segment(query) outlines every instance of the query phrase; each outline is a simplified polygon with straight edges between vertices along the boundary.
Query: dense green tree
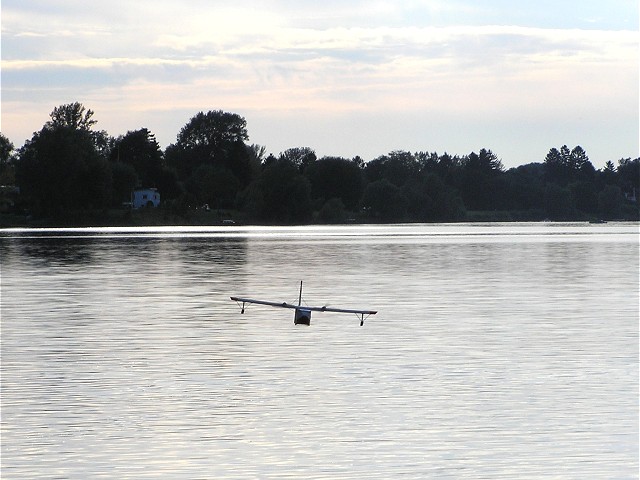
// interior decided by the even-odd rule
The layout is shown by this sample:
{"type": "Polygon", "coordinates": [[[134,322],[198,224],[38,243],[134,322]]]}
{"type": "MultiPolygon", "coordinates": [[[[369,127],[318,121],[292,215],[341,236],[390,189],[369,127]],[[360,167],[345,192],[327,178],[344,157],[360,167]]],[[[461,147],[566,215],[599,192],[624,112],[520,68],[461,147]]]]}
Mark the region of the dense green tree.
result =
{"type": "Polygon", "coordinates": [[[354,210],[357,208],[363,192],[363,183],[362,172],[357,163],[340,157],[323,157],[323,158],[310,164],[305,171],[305,176],[310,180],[312,199],[320,201],[321,204],[333,198],[339,198],[347,209],[354,210]]]}
{"type": "Polygon", "coordinates": [[[183,148],[190,148],[205,147],[209,157],[214,157],[221,152],[231,144],[248,140],[248,134],[246,128],[246,120],[237,114],[225,112],[221,110],[217,110],[204,113],[199,111],[180,131],[177,138],[177,144],[183,148]]]}
{"type": "Polygon", "coordinates": [[[635,188],[636,196],[640,194],[640,158],[632,159],[628,158],[619,160],[619,163],[617,171],[621,186],[625,193],[631,194],[635,188]]]}
{"type": "Polygon", "coordinates": [[[284,161],[289,162],[297,167],[300,173],[304,172],[306,168],[313,164],[317,159],[315,151],[309,147],[294,147],[286,150],[279,155],[279,159],[284,161]]]}
{"type": "Polygon", "coordinates": [[[165,149],[164,154],[165,161],[167,166],[176,172],[180,181],[183,181],[189,178],[193,172],[201,163],[201,157],[198,152],[191,149],[187,149],[177,145],[178,144],[171,144],[165,149]]]}
{"type": "Polygon", "coordinates": [[[112,186],[112,197],[111,202],[113,206],[120,206],[125,202],[131,201],[131,194],[134,189],[139,183],[137,174],[132,165],[122,162],[111,162],[112,186]]]}
{"type": "Polygon", "coordinates": [[[354,156],[351,161],[360,169],[364,169],[365,165],[365,163],[363,159],[359,156],[354,156]]]}
{"type": "Polygon", "coordinates": [[[50,120],[23,145],[16,157],[16,183],[20,186],[23,200],[28,208],[36,215],[63,217],[72,212],[107,207],[115,200],[112,190],[112,171],[106,157],[110,142],[107,132],[92,130],[97,122],[93,118],[93,111],[87,109],[79,102],[57,106],[50,114],[50,120]]]}
{"type": "Polygon", "coordinates": [[[121,162],[129,165],[133,167],[138,177],[141,187],[158,187],[159,180],[163,166],[163,155],[159,145],[154,135],[146,128],[127,132],[127,134],[116,139],[111,150],[110,158],[112,162],[121,162]]]}
{"type": "Polygon", "coordinates": [[[15,176],[13,160],[14,150],[14,145],[6,136],[0,133],[0,185],[13,185],[15,182],[15,176]]]}
{"type": "Polygon", "coordinates": [[[332,198],[325,203],[318,213],[318,220],[323,223],[328,224],[335,224],[344,223],[347,216],[344,205],[341,199],[337,198],[332,198]]]}
{"type": "Polygon", "coordinates": [[[286,160],[276,160],[266,165],[259,179],[258,179],[245,190],[241,196],[241,205],[251,211],[258,219],[270,222],[283,223],[305,223],[311,218],[312,207],[310,193],[311,188],[308,179],[299,173],[297,166],[286,160]]]}
{"type": "Polygon", "coordinates": [[[263,160],[262,165],[263,167],[267,167],[276,163],[279,160],[271,153],[263,160]]]}
{"type": "Polygon", "coordinates": [[[558,149],[554,147],[550,149],[544,161],[546,181],[552,181],[560,185],[566,184],[569,180],[569,173],[563,160],[563,157],[558,149]]]}
{"type": "Polygon", "coordinates": [[[207,204],[212,208],[232,208],[240,188],[240,182],[231,171],[222,166],[215,166],[205,164],[198,167],[187,183],[188,191],[194,195],[200,205],[207,204]]]}
{"type": "Polygon", "coordinates": [[[580,145],[574,147],[570,153],[567,160],[568,165],[571,171],[582,174],[584,176],[591,177],[595,171],[585,151],[580,145]]]}
{"type": "Polygon", "coordinates": [[[486,174],[463,168],[456,178],[456,187],[461,193],[465,205],[471,210],[492,210],[493,192],[490,187],[490,182],[486,174]]]}
{"type": "Polygon", "coordinates": [[[598,195],[599,212],[604,218],[611,219],[617,219],[621,215],[622,207],[624,199],[620,187],[612,185],[607,185],[598,195]]]}
{"type": "Polygon", "coordinates": [[[404,220],[407,207],[407,200],[403,195],[400,188],[395,185],[385,178],[368,184],[365,189],[362,201],[362,205],[369,214],[373,217],[383,221],[399,221],[404,220]]]}
{"type": "Polygon", "coordinates": [[[560,149],[552,148],[547,155],[544,162],[546,179],[549,182],[553,182],[563,187],[576,180],[592,180],[595,175],[595,169],[591,163],[584,149],[580,146],[576,146],[571,150],[564,144],[560,149]]]}
{"type": "Polygon", "coordinates": [[[255,144],[247,146],[247,156],[249,164],[250,170],[250,178],[254,179],[258,177],[261,173],[263,164],[266,158],[266,148],[267,147],[255,144]]]}
{"type": "Polygon", "coordinates": [[[36,213],[45,215],[64,216],[66,212],[105,207],[110,204],[112,198],[111,189],[111,171],[108,163],[98,152],[90,132],[65,126],[44,127],[40,132],[35,133],[32,139],[26,143],[20,151],[18,167],[18,181],[26,196],[31,199],[33,207],[36,213]]]}
{"type": "Polygon", "coordinates": [[[544,171],[544,165],[541,163],[531,163],[508,170],[505,174],[508,184],[508,190],[505,194],[507,197],[507,209],[511,210],[526,211],[536,210],[541,211],[544,209],[544,194],[545,190],[544,171]]]}
{"type": "Polygon", "coordinates": [[[254,162],[253,152],[242,142],[234,142],[228,151],[229,153],[225,158],[223,166],[234,174],[242,186],[245,187],[250,183],[254,176],[260,169],[254,162]]]}
{"type": "Polygon", "coordinates": [[[156,184],[163,200],[173,200],[178,198],[184,193],[184,189],[178,179],[177,173],[172,169],[164,166],[159,173],[156,184]]]}
{"type": "Polygon", "coordinates": [[[10,160],[14,151],[14,145],[4,134],[0,133],[0,166],[3,166],[9,163],[10,160]]]}
{"type": "Polygon", "coordinates": [[[503,167],[501,162],[491,150],[481,149],[478,155],[474,151],[462,159],[461,165],[455,178],[454,183],[461,193],[465,206],[471,210],[493,210],[501,208],[499,191],[498,186],[504,190],[504,186],[498,179],[503,173],[503,167]]]}
{"type": "Polygon", "coordinates": [[[424,213],[426,221],[455,221],[463,219],[466,213],[463,201],[456,191],[444,183],[442,179],[436,174],[428,174],[424,180],[424,187],[431,201],[424,213]]]}
{"type": "Polygon", "coordinates": [[[418,152],[413,156],[418,164],[419,172],[424,175],[431,174],[439,174],[438,169],[440,159],[437,152],[418,152]]]}
{"type": "MultiPolygon", "coordinates": [[[[36,214],[62,217],[67,212],[117,205],[130,198],[130,191],[136,186],[155,186],[173,207],[173,211],[187,214],[189,209],[205,203],[215,208],[239,208],[249,220],[282,223],[303,223],[312,219],[312,210],[320,223],[343,222],[350,213],[362,208],[357,214],[378,221],[453,221],[465,218],[466,211],[508,211],[513,218],[551,218],[557,220],[595,218],[639,218],[637,197],[640,193],[640,159],[621,159],[617,167],[609,161],[602,170],[596,171],[582,146],[551,148],[543,161],[505,170],[500,159],[488,148],[462,156],[424,152],[394,151],[365,163],[359,156],[351,160],[339,157],[318,158],[310,147],[290,148],[279,154],[266,156],[266,147],[247,144],[246,120],[239,115],[218,110],[194,114],[163,154],[153,134],[144,127],[115,139],[95,129],[94,112],[75,102],[54,108],[46,124],[14,156],[12,143],[0,133],[0,185],[11,185],[14,179],[36,214]]],[[[506,214],[483,214],[483,218],[505,218],[506,214]]]]}
{"type": "Polygon", "coordinates": [[[85,109],[83,105],[77,102],[56,107],[50,115],[51,120],[20,149],[17,167],[17,180],[35,213],[47,216],[63,216],[68,212],[107,207],[113,200],[111,168],[104,155],[108,142],[106,132],[97,132],[92,129],[96,122],[92,119],[93,111],[85,109]]]}
{"type": "Polygon", "coordinates": [[[54,108],[50,115],[50,119],[44,126],[45,129],[55,129],[62,127],[87,132],[99,153],[107,156],[109,148],[109,136],[105,131],[93,130],[98,121],[93,119],[94,111],[90,109],[86,109],[82,103],[78,102],[68,104],[64,104],[54,108]]]}
{"type": "Polygon", "coordinates": [[[618,177],[615,165],[612,161],[607,161],[604,168],[600,171],[600,178],[601,182],[605,185],[615,185],[618,181],[618,177]]]}
{"type": "Polygon", "coordinates": [[[266,215],[264,195],[262,185],[260,180],[256,180],[250,184],[247,188],[237,194],[236,203],[237,207],[243,211],[243,212],[250,221],[261,221],[266,215]]]}
{"type": "Polygon", "coordinates": [[[432,211],[435,206],[433,200],[427,191],[422,178],[415,177],[406,182],[400,190],[403,196],[406,200],[407,208],[407,212],[410,217],[418,221],[430,221],[429,212],[432,211]]]}
{"type": "Polygon", "coordinates": [[[584,213],[595,214],[598,212],[598,192],[594,183],[595,182],[583,181],[577,181],[569,184],[569,189],[576,209],[584,213]]]}
{"type": "Polygon", "coordinates": [[[375,182],[384,179],[391,183],[397,187],[401,187],[410,179],[415,177],[419,171],[419,165],[412,153],[405,151],[394,151],[386,155],[381,156],[373,160],[366,165],[364,170],[366,178],[368,182],[375,182]]]}
{"type": "Polygon", "coordinates": [[[494,176],[504,171],[502,163],[492,151],[482,148],[478,154],[472,152],[463,160],[462,165],[465,170],[494,176]]]}
{"type": "Polygon", "coordinates": [[[544,196],[544,201],[545,211],[549,219],[556,220],[565,220],[571,217],[573,213],[573,207],[571,199],[571,194],[568,188],[564,188],[554,183],[548,183],[546,186],[544,196]]]}
{"type": "Polygon", "coordinates": [[[407,211],[412,219],[419,221],[429,222],[458,220],[464,217],[465,211],[462,200],[457,194],[454,189],[444,183],[440,177],[434,173],[429,173],[422,177],[416,178],[407,182],[402,189],[402,193],[407,203],[407,211]]]}
{"type": "Polygon", "coordinates": [[[97,121],[92,118],[95,112],[90,109],[87,110],[80,102],[73,102],[75,103],[61,105],[55,108],[50,114],[50,120],[45,124],[46,128],[54,129],[58,127],[67,127],[73,130],[91,131],[97,121]]]}
{"type": "Polygon", "coordinates": [[[439,158],[438,169],[438,173],[445,182],[449,184],[453,184],[452,179],[461,168],[462,160],[456,155],[452,156],[446,152],[439,158]]]}
{"type": "Polygon", "coordinates": [[[188,179],[201,164],[227,168],[235,175],[242,185],[247,185],[251,179],[251,167],[250,162],[251,156],[244,142],[249,139],[246,127],[246,119],[236,114],[218,110],[205,113],[200,112],[190,119],[178,134],[176,143],[169,146],[165,153],[167,164],[175,169],[181,179],[188,179]]]}

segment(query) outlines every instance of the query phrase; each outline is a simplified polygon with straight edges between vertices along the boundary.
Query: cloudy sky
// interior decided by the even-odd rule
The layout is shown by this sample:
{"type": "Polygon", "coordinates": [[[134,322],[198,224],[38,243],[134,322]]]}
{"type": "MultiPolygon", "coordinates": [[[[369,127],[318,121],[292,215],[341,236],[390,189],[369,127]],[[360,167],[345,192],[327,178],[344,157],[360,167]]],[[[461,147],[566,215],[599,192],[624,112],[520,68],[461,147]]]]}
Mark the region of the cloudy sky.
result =
{"type": "Polygon", "coordinates": [[[54,106],[77,101],[94,110],[98,126],[114,136],[144,127],[152,130],[163,148],[174,141],[181,127],[197,112],[220,109],[245,116],[251,141],[276,154],[290,147],[309,146],[318,154],[371,159],[396,149],[461,154],[489,147],[508,167],[543,160],[550,147],[582,145],[598,169],[608,160],[638,156],[638,0],[324,0],[184,0],[3,0],[1,4],[2,50],[2,132],[18,147],[45,123],[54,106]]]}

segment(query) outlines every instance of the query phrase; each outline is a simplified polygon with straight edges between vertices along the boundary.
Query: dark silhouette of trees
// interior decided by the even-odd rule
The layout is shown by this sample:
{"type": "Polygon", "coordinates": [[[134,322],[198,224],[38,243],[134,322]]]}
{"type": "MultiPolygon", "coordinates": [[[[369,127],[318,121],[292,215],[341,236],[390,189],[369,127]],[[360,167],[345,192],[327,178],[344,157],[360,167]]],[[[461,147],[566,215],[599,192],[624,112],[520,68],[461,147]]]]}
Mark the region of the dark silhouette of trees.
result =
{"type": "Polygon", "coordinates": [[[365,179],[369,182],[365,188],[362,204],[374,218],[385,221],[391,218],[427,221],[458,220],[464,216],[464,208],[455,184],[461,169],[461,163],[458,158],[447,155],[440,156],[436,153],[421,152],[414,154],[404,151],[395,151],[379,157],[364,166],[365,179]],[[384,202],[384,197],[388,195],[388,203],[384,202]]]}
{"type": "Polygon", "coordinates": [[[447,186],[438,176],[431,174],[425,178],[425,187],[432,201],[424,221],[456,221],[463,220],[466,216],[466,209],[462,200],[457,191],[447,186]]]}
{"type": "Polygon", "coordinates": [[[169,146],[166,151],[167,163],[177,171],[180,179],[184,180],[191,176],[199,166],[204,165],[219,167],[224,167],[232,171],[243,185],[249,184],[251,172],[249,162],[250,156],[244,142],[249,139],[246,127],[246,119],[236,114],[216,110],[205,113],[200,112],[190,119],[178,134],[176,143],[169,146]]]}
{"type": "Polygon", "coordinates": [[[95,143],[95,137],[91,131],[75,124],[68,124],[53,122],[46,125],[41,131],[34,134],[31,140],[26,142],[20,151],[20,160],[18,164],[18,181],[25,195],[30,198],[37,213],[62,218],[66,213],[86,209],[104,208],[111,203],[111,171],[108,163],[98,150],[95,143]]]}
{"type": "Polygon", "coordinates": [[[4,134],[0,133],[0,165],[4,166],[9,163],[11,157],[14,150],[14,145],[4,134]]]}
{"type": "Polygon", "coordinates": [[[44,128],[51,129],[56,129],[60,127],[65,127],[74,130],[85,132],[91,137],[96,148],[103,155],[108,152],[109,144],[109,137],[106,132],[93,129],[97,121],[93,119],[94,111],[86,108],[78,102],[57,106],[50,114],[50,120],[45,124],[44,128]]]}
{"type": "Polygon", "coordinates": [[[111,162],[112,185],[111,206],[119,206],[126,202],[130,202],[132,191],[139,185],[138,176],[134,167],[130,164],[122,162],[111,162]]]}
{"type": "Polygon", "coordinates": [[[406,200],[408,212],[411,218],[424,222],[453,221],[463,219],[465,215],[465,210],[463,202],[456,190],[447,185],[436,173],[425,172],[419,177],[411,180],[403,187],[402,192],[406,200]]]}
{"type": "Polygon", "coordinates": [[[114,140],[111,147],[109,155],[114,176],[114,190],[117,204],[129,198],[132,188],[137,187],[145,188],[152,187],[157,188],[161,193],[163,200],[171,200],[176,198],[183,192],[179,184],[177,174],[174,170],[166,166],[163,153],[153,133],[145,128],[134,131],[130,131],[114,140]],[[135,179],[133,185],[131,184],[132,178],[127,169],[123,168],[123,164],[132,168],[135,174],[135,179]]]}
{"type": "Polygon", "coordinates": [[[640,158],[633,159],[627,158],[619,160],[619,165],[617,170],[620,186],[627,193],[631,195],[635,189],[636,197],[640,192],[640,158]]]}
{"type": "Polygon", "coordinates": [[[347,212],[341,199],[337,198],[333,198],[324,203],[324,204],[318,213],[318,220],[322,223],[329,224],[344,223],[347,219],[347,212]]]}
{"type": "Polygon", "coordinates": [[[621,212],[624,201],[619,191],[619,184],[615,191],[608,187],[613,186],[619,182],[613,163],[609,161],[601,172],[597,172],[589,160],[587,153],[580,145],[570,149],[564,144],[560,149],[552,148],[547,155],[544,163],[547,188],[545,199],[546,210],[551,218],[578,218],[585,215],[612,217],[621,212]],[[550,198],[557,198],[559,203],[555,204],[550,203],[550,198]],[[618,208],[612,208],[612,202],[619,202],[618,208]],[[560,188],[550,188],[549,184],[560,188]],[[570,194],[567,200],[566,191],[570,194]],[[559,199],[559,191],[563,192],[559,199]]]}
{"type": "Polygon", "coordinates": [[[457,178],[456,186],[461,193],[465,205],[471,210],[493,210],[499,208],[500,193],[497,187],[500,185],[499,180],[504,169],[501,162],[491,150],[481,149],[478,155],[474,151],[462,159],[461,164],[457,178]]]}
{"type": "MultiPolygon", "coordinates": [[[[371,221],[389,222],[400,221],[440,222],[483,219],[543,220],[639,219],[638,196],[640,192],[640,159],[624,158],[616,163],[609,160],[601,170],[594,169],[585,150],[581,146],[552,148],[541,162],[505,169],[497,154],[486,148],[461,156],[445,153],[396,150],[367,162],[360,158],[325,157],[318,159],[311,147],[292,147],[275,156],[259,145],[249,145],[245,118],[236,114],[215,110],[195,114],[180,131],[174,143],[162,151],[152,132],[145,128],[129,131],[115,139],[97,129],[93,111],[77,102],[56,107],[43,127],[15,153],[11,142],[0,133],[0,185],[20,186],[20,204],[37,216],[63,219],[71,213],[122,206],[135,187],[157,187],[163,198],[162,208],[181,215],[206,204],[216,211],[218,219],[232,215],[246,221],[272,223],[371,221]]],[[[13,195],[19,189],[2,187],[13,195]]]]}
{"type": "Polygon", "coordinates": [[[369,183],[365,189],[362,201],[362,205],[373,218],[386,222],[395,220],[400,221],[405,220],[407,205],[406,197],[402,193],[400,188],[385,178],[369,183]]]}
{"type": "Polygon", "coordinates": [[[544,208],[545,174],[544,165],[541,163],[531,163],[507,170],[505,174],[509,188],[507,195],[506,208],[510,210],[527,211],[538,211],[542,212],[544,208]]]}
{"type": "Polygon", "coordinates": [[[0,133],[0,185],[13,185],[15,182],[14,159],[14,145],[6,136],[0,133]]]}
{"type": "Polygon", "coordinates": [[[310,191],[311,187],[308,180],[299,171],[298,166],[287,160],[281,159],[269,163],[263,170],[259,179],[248,187],[242,197],[240,203],[244,205],[255,219],[278,223],[304,223],[311,219],[312,211],[310,191]]]}
{"type": "Polygon", "coordinates": [[[156,187],[161,194],[163,200],[173,200],[177,199],[184,194],[184,187],[179,181],[176,171],[174,169],[170,168],[165,165],[161,170],[155,183],[156,187]]]}
{"type": "Polygon", "coordinates": [[[263,165],[266,161],[266,148],[267,147],[255,144],[247,146],[247,153],[250,170],[251,178],[253,179],[257,178],[262,170],[263,165]]]}
{"type": "Polygon", "coordinates": [[[544,197],[544,206],[547,217],[553,220],[568,220],[573,212],[571,201],[571,194],[568,188],[562,187],[555,183],[548,183],[545,188],[544,197]]]}
{"type": "Polygon", "coordinates": [[[598,203],[599,211],[602,217],[608,219],[612,219],[619,218],[622,212],[623,200],[623,195],[620,187],[613,185],[606,185],[602,191],[598,195],[598,203]]]}
{"type": "Polygon", "coordinates": [[[571,151],[565,144],[559,149],[551,148],[544,161],[545,167],[546,181],[555,183],[560,186],[565,186],[572,181],[588,179],[592,179],[595,173],[595,170],[583,148],[579,146],[574,147],[571,151]]]}
{"type": "Polygon", "coordinates": [[[356,162],[339,157],[325,157],[309,164],[304,172],[310,182],[312,199],[320,206],[332,199],[338,199],[342,202],[343,208],[354,211],[358,206],[363,193],[363,179],[362,170],[356,162]]]}
{"type": "MultiPolygon", "coordinates": [[[[176,143],[169,146],[165,152],[166,165],[175,171],[179,181],[183,182],[190,198],[201,204],[206,204],[216,208],[228,208],[232,207],[239,192],[247,187],[256,173],[256,157],[261,153],[252,146],[247,146],[245,142],[248,138],[245,119],[239,115],[218,110],[205,113],[201,112],[194,115],[178,134],[176,143]]],[[[166,173],[163,178],[168,179],[166,173]]]]}
{"type": "Polygon", "coordinates": [[[307,168],[315,162],[317,158],[314,150],[309,147],[294,147],[286,150],[279,155],[279,159],[290,163],[296,166],[300,173],[304,172],[307,168]]]}
{"type": "Polygon", "coordinates": [[[397,187],[401,187],[410,179],[417,175],[419,168],[419,164],[415,161],[415,157],[409,152],[403,151],[394,151],[386,155],[381,156],[373,160],[366,165],[364,170],[366,178],[370,183],[384,179],[391,183],[397,187]]]}
{"type": "Polygon", "coordinates": [[[605,184],[615,184],[617,181],[617,175],[616,168],[613,162],[609,160],[606,163],[600,174],[600,181],[605,184]]]}
{"type": "Polygon", "coordinates": [[[180,131],[177,138],[177,145],[183,148],[197,148],[201,147],[211,160],[215,159],[216,155],[222,155],[227,147],[234,143],[248,140],[248,134],[246,128],[246,120],[237,114],[225,112],[221,110],[217,110],[204,113],[199,111],[180,131]]]}
{"type": "Polygon", "coordinates": [[[207,164],[201,164],[187,182],[186,187],[187,191],[195,196],[199,205],[208,205],[212,208],[220,209],[223,208],[229,209],[234,207],[236,196],[240,188],[240,183],[236,176],[228,169],[223,166],[214,166],[207,164]]]}
{"type": "Polygon", "coordinates": [[[584,213],[597,215],[598,211],[598,194],[594,182],[588,181],[580,180],[569,184],[569,188],[575,209],[584,213]]]}
{"type": "Polygon", "coordinates": [[[94,111],[88,110],[79,102],[62,105],[54,108],[50,115],[51,120],[46,123],[45,128],[54,129],[57,127],[67,127],[73,130],[91,131],[97,121],[93,119],[94,111]]]}
{"type": "Polygon", "coordinates": [[[139,186],[144,187],[157,187],[163,166],[163,153],[154,135],[147,128],[143,128],[135,131],[130,131],[116,139],[111,149],[110,158],[111,162],[121,162],[130,165],[134,169],[138,176],[139,186]]]}

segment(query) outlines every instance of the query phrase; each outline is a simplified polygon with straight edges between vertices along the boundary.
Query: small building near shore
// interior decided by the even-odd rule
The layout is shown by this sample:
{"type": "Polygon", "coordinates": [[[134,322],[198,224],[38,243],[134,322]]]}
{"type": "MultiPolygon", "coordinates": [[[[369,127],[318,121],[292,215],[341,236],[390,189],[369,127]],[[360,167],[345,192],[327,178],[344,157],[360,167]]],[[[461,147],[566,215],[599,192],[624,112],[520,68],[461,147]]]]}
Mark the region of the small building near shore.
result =
{"type": "Polygon", "coordinates": [[[160,193],[154,188],[149,188],[145,189],[137,189],[132,192],[131,199],[131,205],[133,209],[157,207],[160,205],[160,193]]]}

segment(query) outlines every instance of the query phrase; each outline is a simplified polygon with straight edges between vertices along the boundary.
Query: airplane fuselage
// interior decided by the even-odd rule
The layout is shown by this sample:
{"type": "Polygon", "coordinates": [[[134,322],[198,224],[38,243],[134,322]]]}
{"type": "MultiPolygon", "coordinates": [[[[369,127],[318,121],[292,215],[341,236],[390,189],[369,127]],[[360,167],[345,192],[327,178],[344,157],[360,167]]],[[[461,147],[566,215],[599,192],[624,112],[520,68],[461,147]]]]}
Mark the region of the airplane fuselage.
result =
{"type": "Polygon", "coordinates": [[[309,326],[311,318],[311,310],[306,309],[302,308],[295,308],[294,323],[296,325],[305,325],[309,326]]]}

